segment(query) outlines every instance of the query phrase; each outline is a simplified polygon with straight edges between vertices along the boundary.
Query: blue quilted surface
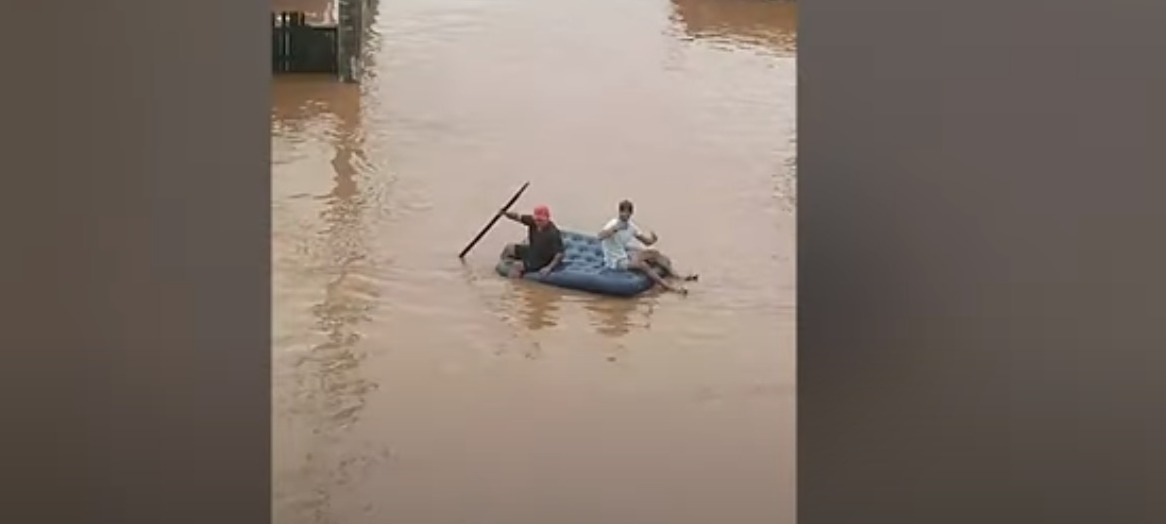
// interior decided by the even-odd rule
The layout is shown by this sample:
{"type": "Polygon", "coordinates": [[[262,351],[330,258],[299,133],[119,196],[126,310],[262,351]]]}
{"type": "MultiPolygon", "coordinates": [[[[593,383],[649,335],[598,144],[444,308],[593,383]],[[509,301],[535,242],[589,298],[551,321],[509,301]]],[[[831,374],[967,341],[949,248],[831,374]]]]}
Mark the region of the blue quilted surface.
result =
{"type": "MultiPolygon", "coordinates": [[[[646,276],[634,272],[608,269],[604,266],[602,250],[598,237],[575,232],[562,231],[565,251],[563,262],[558,268],[545,278],[534,272],[524,274],[525,279],[559,287],[613,296],[628,297],[640,294],[650,289],[654,283],[646,276]]],[[[501,275],[506,276],[513,262],[506,260],[500,260],[495,269],[501,275]]]]}

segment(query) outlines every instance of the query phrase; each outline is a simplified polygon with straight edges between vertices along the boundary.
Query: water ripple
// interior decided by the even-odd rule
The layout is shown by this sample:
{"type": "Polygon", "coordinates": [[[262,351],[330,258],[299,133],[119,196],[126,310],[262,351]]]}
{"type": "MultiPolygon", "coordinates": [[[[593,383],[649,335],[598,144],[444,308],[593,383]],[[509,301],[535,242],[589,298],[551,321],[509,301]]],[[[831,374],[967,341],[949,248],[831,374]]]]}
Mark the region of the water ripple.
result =
{"type": "MultiPolygon", "coordinates": [[[[628,436],[610,443],[642,448],[617,466],[643,471],[671,471],[686,462],[652,439],[648,419],[694,448],[714,449],[729,465],[704,465],[694,484],[758,460],[724,435],[757,432],[745,422],[773,418],[793,381],[794,215],[796,208],[795,3],[770,0],[674,0],[648,3],[619,0],[400,0],[373,5],[361,85],[343,85],[327,79],[279,78],[272,86],[273,357],[276,521],[286,524],[561,520],[552,511],[520,516],[481,496],[480,486],[467,480],[494,476],[490,458],[539,456],[582,471],[605,456],[582,445],[567,453],[540,448],[603,427],[620,427],[628,436]],[[683,267],[703,274],[688,297],[654,293],[631,300],[597,297],[499,278],[492,270],[497,251],[523,233],[511,223],[499,224],[463,262],[453,256],[517,186],[533,181],[519,208],[547,202],[564,228],[591,230],[606,221],[620,198],[636,200],[641,221],[660,230],[663,248],[683,267]],[[559,420],[496,436],[526,420],[559,420]],[[436,486],[460,505],[431,504],[436,486]]],[[[517,467],[495,493],[560,501],[570,494],[517,467]]],[[[791,514],[768,496],[733,499],[774,523],[791,514]]],[[[680,524],[713,520],[717,516],[662,508],[659,520],[680,524]]],[[[664,477],[641,480],[669,501],[687,487],[664,477]]],[[[792,492],[773,473],[749,481],[792,492]]],[[[610,492],[643,492],[616,475],[610,492]]],[[[628,501],[598,500],[626,511],[628,501]]]]}

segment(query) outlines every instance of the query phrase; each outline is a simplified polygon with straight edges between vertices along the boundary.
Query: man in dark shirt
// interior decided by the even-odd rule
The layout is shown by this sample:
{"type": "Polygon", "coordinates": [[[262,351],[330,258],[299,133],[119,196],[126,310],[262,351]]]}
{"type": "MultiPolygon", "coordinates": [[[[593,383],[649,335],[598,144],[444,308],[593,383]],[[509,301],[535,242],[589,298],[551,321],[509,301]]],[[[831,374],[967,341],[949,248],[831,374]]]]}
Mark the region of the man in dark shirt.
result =
{"type": "Polygon", "coordinates": [[[536,206],[531,215],[522,215],[509,211],[500,212],[502,216],[527,226],[528,230],[528,240],[526,244],[508,244],[503,251],[502,257],[515,261],[510,270],[510,276],[514,278],[521,277],[525,272],[536,271],[542,276],[546,276],[561,263],[564,252],[564,247],[561,233],[550,218],[550,209],[546,206],[536,206]]]}

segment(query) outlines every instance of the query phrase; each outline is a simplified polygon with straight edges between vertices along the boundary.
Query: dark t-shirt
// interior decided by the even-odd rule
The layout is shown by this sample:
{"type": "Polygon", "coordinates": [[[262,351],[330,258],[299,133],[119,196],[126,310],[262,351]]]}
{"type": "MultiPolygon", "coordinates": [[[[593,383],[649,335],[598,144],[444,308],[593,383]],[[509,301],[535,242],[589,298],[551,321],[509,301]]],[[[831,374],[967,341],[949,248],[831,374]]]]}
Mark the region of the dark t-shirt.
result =
{"type": "Polygon", "coordinates": [[[537,270],[550,263],[555,255],[564,251],[561,233],[553,222],[548,223],[544,229],[540,230],[536,225],[532,216],[528,215],[520,215],[520,222],[528,227],[528,247],[525,258],[525,264],[529,270],[537,270]]]}

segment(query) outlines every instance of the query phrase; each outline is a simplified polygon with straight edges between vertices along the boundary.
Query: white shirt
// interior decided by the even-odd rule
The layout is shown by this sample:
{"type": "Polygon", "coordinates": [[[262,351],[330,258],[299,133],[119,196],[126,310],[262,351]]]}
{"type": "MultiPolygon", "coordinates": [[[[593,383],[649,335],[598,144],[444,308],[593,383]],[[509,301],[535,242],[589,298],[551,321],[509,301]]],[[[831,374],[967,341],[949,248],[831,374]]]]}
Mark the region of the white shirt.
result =
{"type": "MultiPolygon", "coordinates": [[[[628,248],[634,249],[642,246],[635,235],[642,235],[642,231],[634,222],[628,221],[628,228],[617,231],[612,235],[601,240],[601,246],[603,251],[605,264],[609,267],[617,267],[620,261],[625,261],[629,259],[628,248]]],[[[619,218],[614,218],[604,226],[604,230],[615,228],[619,222],[619,218]]]]}

